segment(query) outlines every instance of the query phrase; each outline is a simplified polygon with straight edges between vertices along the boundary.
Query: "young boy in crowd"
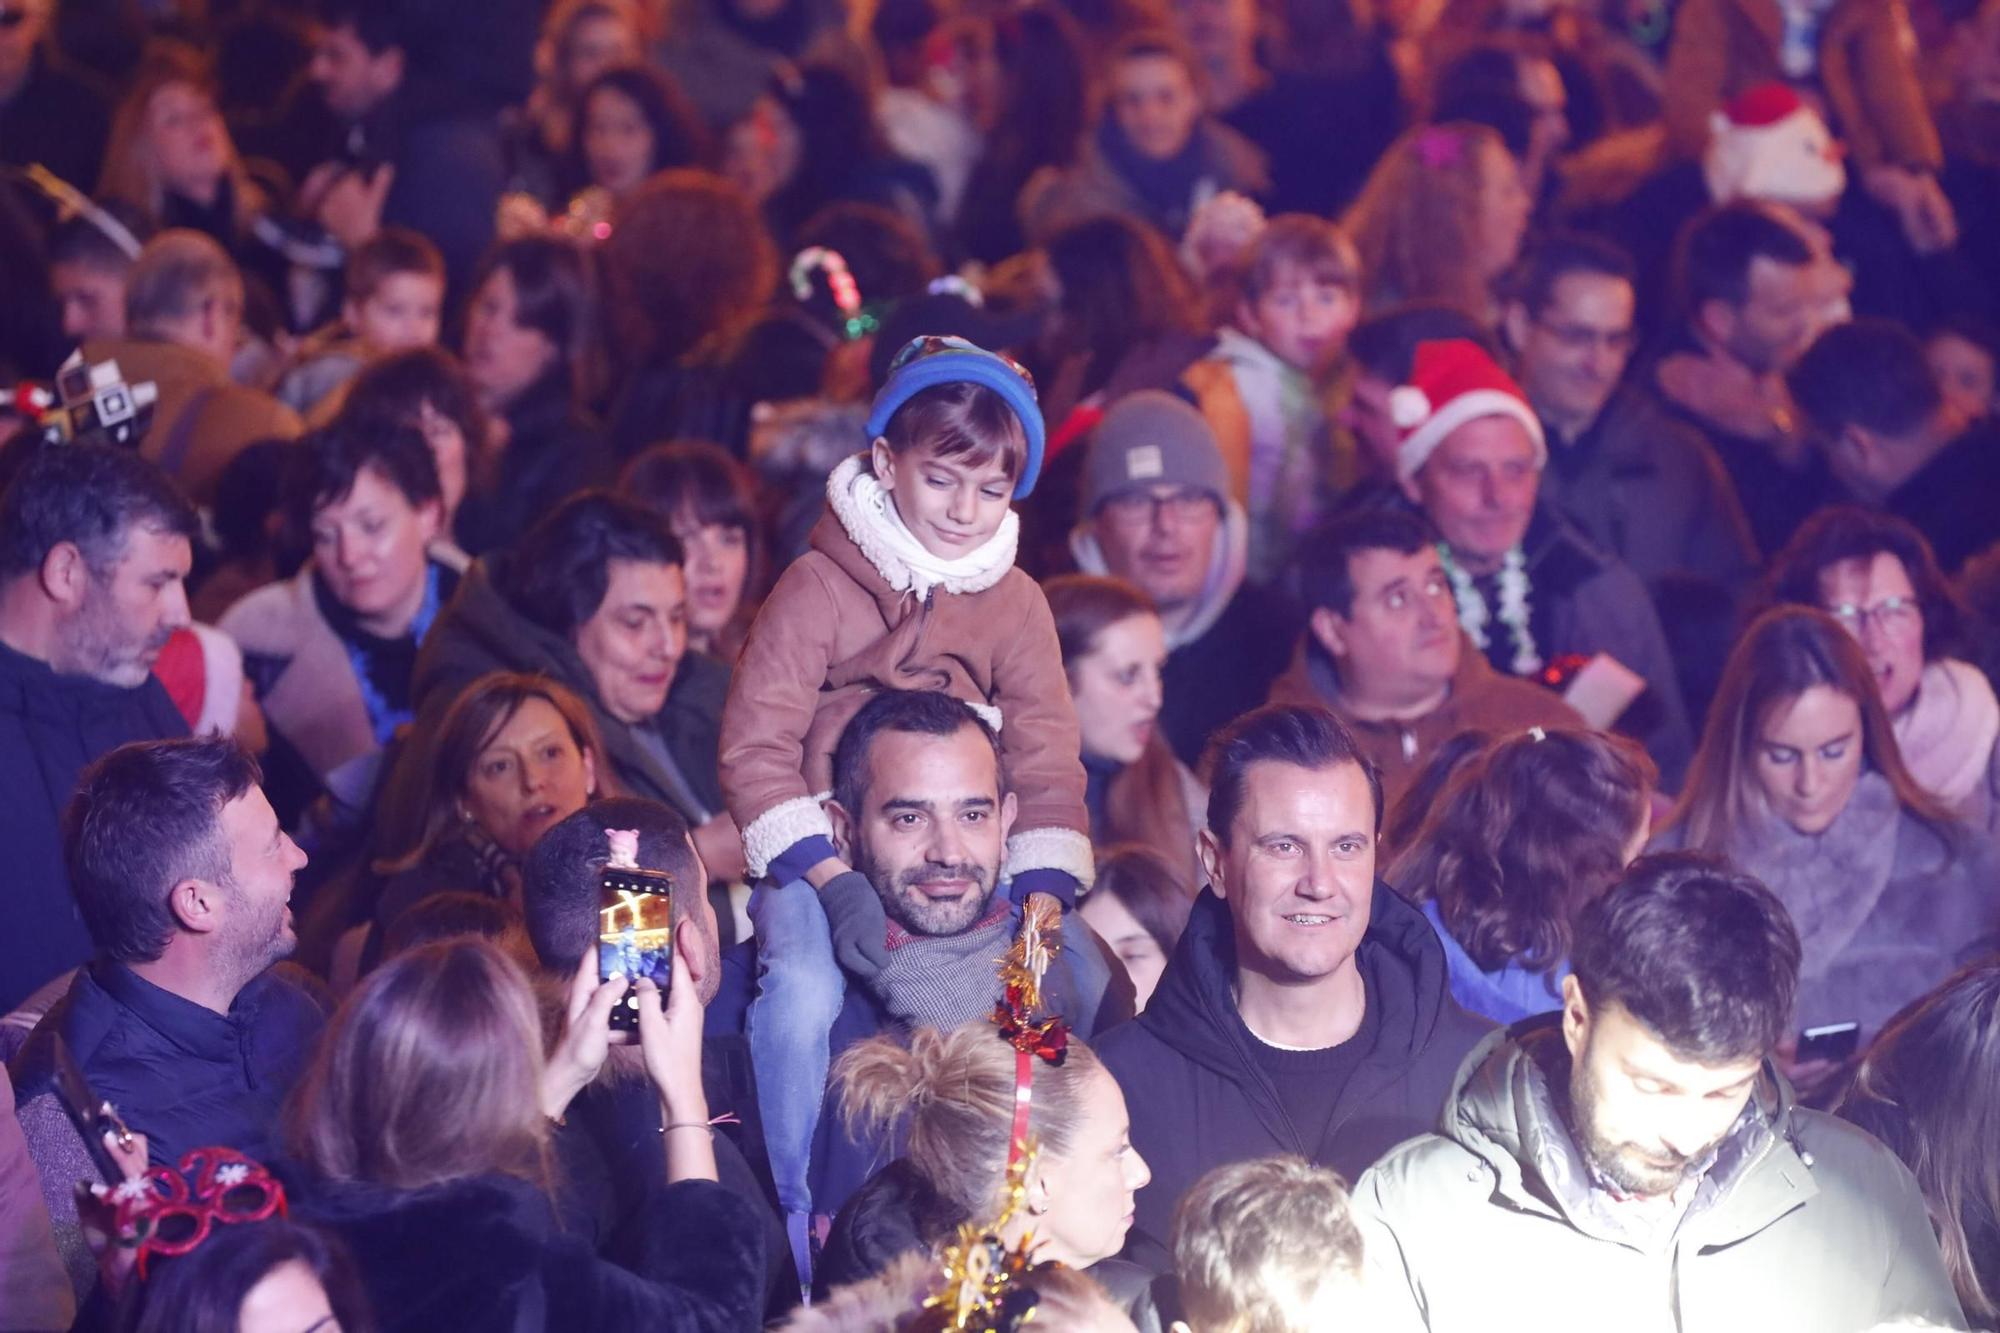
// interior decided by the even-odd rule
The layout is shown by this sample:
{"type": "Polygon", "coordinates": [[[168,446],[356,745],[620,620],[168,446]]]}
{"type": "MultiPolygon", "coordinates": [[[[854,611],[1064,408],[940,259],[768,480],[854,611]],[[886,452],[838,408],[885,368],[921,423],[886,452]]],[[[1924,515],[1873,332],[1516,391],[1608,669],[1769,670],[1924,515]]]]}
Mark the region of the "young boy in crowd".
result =
{"type": "Polygon", "coordinates": [[[1175,1333],[1317,1333],[1368,1326],[1361,1304],[1362,1236],[1352,1214],[1348,1190],[1338,1175],[1295,1156],[1285,1155],[1233,1163],[1211,1171],[1193,1185],[1177,1207],[1171,1240],[1181,1317],[1171,1325],[1175,1333]]]}
{"type": "MultiPolygon", "coordinates": [[[[1247,475],[1235,477],[1250,519],[1249,578],[1266,582],[1284,567],[1294,542],[1316,523],[1337,493],[1353,483],[1352,450],[1338,448],[1322,401],[1327,379],[1344,355],[1347,339],[1360,314],[1359,262],[1352,243],[1333,223],[1308,214],[1285,214],[1269,221],[1245,257],[1240,299],[1203,369],[1227,373],[1229,384],[1219,387],[1224,412],[1248,423],[1247,475]]],[[[1205,410],[1213,411],[1211,394],[1203,394],[1205,410]]]]}
{"type": "Polygon", "coordinates": [[[306,336],[279,381],[274,394],[290,407],[317,422],[329,414],[320,408],[336,406],[340,392],[365,363],[384,355],[437,344],[445,283],[443,260],[437,248],[422,235],[404,228],[384,227],[352,253],[345,269],[345,296],[341,318],[306,336]]]}
{"type": "Polygon", "coordinates": [[[759,992],[749,1014],[749,1036],[774,1175],[796,1237],[810,1208],[806,1169],[829,1064],[829,1031],[842,1003],[844,971],[866,982],[888,962],[888,921],[875,885],[836,851],[827,800],[834,747],[848,722],[873,693],[886,689],[942,690],[957,697],[998,732],[1012,789],[1019,794],[1005,865],[1014,899],[1049,891],[1070,906],[1093,877],[1080,742],[1051,613],[1038,585],[1013,565],[1020,521],[1009,505],[1031,493],[1042,463],[1045,428],[1032,383],[1015,363],[954,337],[923,337],[899,353],[867,421],[868,450],[838,465],[827,481],[827,509],[811,533],[810,549],[784,572],[751,627],[724,711],[720,741],[721,780],[731,815],[742,830],[750,874],[761,881],[751,908],[759,954],[759,992]]]}

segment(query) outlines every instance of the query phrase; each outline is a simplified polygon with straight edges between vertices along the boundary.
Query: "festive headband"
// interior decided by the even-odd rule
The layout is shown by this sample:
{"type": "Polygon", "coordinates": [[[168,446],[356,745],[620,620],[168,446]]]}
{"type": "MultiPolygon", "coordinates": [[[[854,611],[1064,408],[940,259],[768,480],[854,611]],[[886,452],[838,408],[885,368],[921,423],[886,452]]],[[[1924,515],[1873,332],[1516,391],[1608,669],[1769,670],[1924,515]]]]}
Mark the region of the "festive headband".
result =
{"type": "Polygon", "coordinates": [[[1009,1140],[1008,1169],[1011,1173],[1027,1151],[1028,1123],[1032,1099],[1034,1060],[1038,1058],[1055,1067],[1066,1060],[1069,1029],[1061,1015],[1038,1016],[1043,1004],[1042,981],[1060,946],[1061,905],[1052,895],[1030,894],[1016,937],[998,966],[1003,995],[991,1017],[1001,1036],[1016,1051],[1016,1073],[1013,1122],[1009,1140]]]}
{"type": "Polygon", "coordinates": [[[181,1256],[197,1248],[218,1224],[260,1221],[289,1213],[283,1187],[262,1165],[225,1146],[194,1149],[182,1157],[177,1170],[162,1166],[150,1167],[144,1175],[119,1184],[114,1191],[119,1242],[135,1249],[138,1276],[146,1278],[149,1259],[154,1255],[181,1256]]]}
{"type": "Polygon", "coordinates": [[[1014,1113],[1007,1158],[1005,1202],[990,1226],[967,1222],[941,1254],[938,1280],[913,1328],[919,1333],[1012,1333],[1030,1320],[1039,1300],[1031,1276],[1042,1267],[1033,1260],[1034,1235],[1028,1231],[1011,1247],[1001,1237],[1009,1221],[1024,1210],[1036,1151],[1028,1132],[1035,1060],[1059,1067],[1066,1059],[1069,1031],[1060,1015],[1041,1015],[1043,977],[1059,948],[1061,905],[1048,894],[1030,894],[1017,935],[997,966],[1003,995],[990,1016],[1001,1038],[1016,1050],[1014,1113]]]}

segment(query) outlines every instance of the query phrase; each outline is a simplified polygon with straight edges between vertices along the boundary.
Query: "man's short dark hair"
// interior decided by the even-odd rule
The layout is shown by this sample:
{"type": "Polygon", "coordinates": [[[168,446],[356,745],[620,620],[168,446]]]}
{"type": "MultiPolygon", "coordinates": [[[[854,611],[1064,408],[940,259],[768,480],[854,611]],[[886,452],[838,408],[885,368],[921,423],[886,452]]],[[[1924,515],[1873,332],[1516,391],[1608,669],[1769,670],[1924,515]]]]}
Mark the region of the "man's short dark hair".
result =
{"type": "Polygon", "coordinates": [[[1895,438],[1906,437],[1930,423],[1942,406],[1942,395],[1920,340],[1899,322],[1868,317],[1832,327],[1821,333],[1785,376],[1793,400],[1816,434],[1833,440],[1851,425],[1895,438]]]}
{"type": "Polygon", "coordinates": [[[607,830],[626,829],[639,832],[637,863],[641,868],[665,872],[675,881],[674,918],[701,918],[696,911],[703,878],[700,863],[689,841],[689,825],[676,811],[660,803],[634,798],[602,798],[546,830],[522,864],[523,911],[527,933],[542,967],[563,976],[573,972],[594,948],[599,934],[599,877],[608,859],[607,830]]]}
{"type": "MultiPolygon", "coordinates": [[[[129,271],[135,259],[111,234],[90,217],[79,214],[59,222],[50,232],[48,243],[48,260],[51,265],[75,264],[101,272],[123,274],[129,271]]],[[[143,245],[153,232],[152,224],[139,209],[122,201],[106,199],[97,205],[143,245]]]]}
{"type": "Polygon", "coordinates": [[[1967,617],[1923,533],[1902,517],[1856,505],[1838,505],[1818,510],[1801,525],[1787,545],[1771,559],[1769,602],[1821,607],[1819,577],[1827,567],[1847,560],[1871,560],[1879,554],[1889,554],[1902,563],[1924,617],[1923,651],[1926,662],[1957,654],[1962,647],[1963,624],[1967,617]]]}
{"type": "Polygon", "coordinates": [[[87,928],[101,957],[128,963],[158,960],[178,927],[168,901],[174,885],[191,878],[219,885],[230,883],[231,852],[219,829],[221,810],[262,781],[257,761],[233,739],[206,737],[128,743],[108,753],[85,770],[63,816],[63,838],[71,886],[87,928]]]}
{"type": "Polygon", "coordinates": [[[1383,813],[1383,793],[1379,773],[1362,753],[1349,730],[1332,711],[1315,705],[1267,705],[1237,719],[1211,739],[1202,765],[1211,782],[1206,825],[1222,847],[1229,846],[1234,821],[1242,806],[1248,773],[1253,764],[1266,761],[1288,764],[1315,772],[1350,763],[1358,765],[1367,779],[1374,810],[1374,830],[1379,832],[1383,813]]]}
{"type": "Polygon", "coordinates": [[[1352,614],[1354,591],[1350,564],[1354,557],[1369,550],[1387,550],[1410,556],[1438,541],[1437,533],[1425,515],[1399,506],[1361,505],[1337,514],[1314,531],[1303,544],[1298,555],[1298,591],[1307,609],[1327,608],[1345,618],[1352,614]]]}
{"type": "Polygon", "coordinates": [[[1540,316],[1551,304],[1557,283],[1564,277],[1579,273],[1608,278],[1636,287],[1636,268],[1629,254],[1611,241],[1586,233],[1557,231],[1532,244],[1506,279],[1503,289],[1508,298],[1520,302],[1531,316],[1540,316]]]}
{"type": "Polygon", "coordinates": [[[1349,338],[1348,349],[1360,369],[1392,385],[1406,384],[1411,376],[1417,347],[1423,342],[1456,339],[1470,340],[1497,357],[1497,350],[1486,327],[1476,318],[1455,306],[1438,302],[1414,302],[1394,307],[1358,323],[1349,338]]]}
{"type": "Polygon", "coordinates": [[[1673,286],[1680,310],[1685,317],[1694,318],[1710,300],[1719,300],[1733,307],[1741,307],[1749,298],[1751,264],[1758,258],[1793,267],[1811,263],[1814,254],[1804,234],[1771,207],[1752,201],[1738,201],[1710,208],[1686,222],[1676,240],[1673,263],[1673,286]]]}
{"type": "Polygon", "coordinates": [[[106,577],[122,557],[132,530],[141,526],[193,539],[199,525],[195,511],[163,472],[128,449],[105,444],[77,443],[36,448],[0,496],[0,580],[10,580],[39,569],[53,548],[63,542],[74,543],[95,575],[106,577]]]}
{"type": "Polygon", "coordinates": [[[404,16],[408,0],[320,0],[317,10],[320,23],[329,28],[350,28],[371,56],[379,56],[389,49],[408,49],[411,44],[408,21],[404,16]]]}
{"type": "Polygon", "coordinates": [[[1679,1058],[1719,1066],[1768,1054],[1789,1031],[1801,960],[1800,940],[1785,905],[1755,878],[1731,870],[1723,860],[1694,852],[1654,854],[1635,861],[1613,887],[1578,914],[1571,956],[1572,969],[1594,1013],[1616,1003],[1658,1036],[1679,1058]]]}
{"type": "Polygon", "coordinates": [[[568,498],[526,533],[503,564],[501,589],[518,612],[567,639],[597,612],[607,592],[612,560],[683,566],[683,549],[665,518],[646,506],[606,491],[586,491],[568,498]]]}
{"type": "Polygon", "coordinates": [[[945,738],[955,736],[962,727],[974,725],[993,748],[1000,791],[1005,795],[1007,782],[997,737],[989,725],[961,700],[940,691],[887,690],[874,695],[849,721],[838,740],[833,757],[833,796],[843,809],[858,819],[867,803],[870,755],[875,738],[885,731],[945,738]]]}

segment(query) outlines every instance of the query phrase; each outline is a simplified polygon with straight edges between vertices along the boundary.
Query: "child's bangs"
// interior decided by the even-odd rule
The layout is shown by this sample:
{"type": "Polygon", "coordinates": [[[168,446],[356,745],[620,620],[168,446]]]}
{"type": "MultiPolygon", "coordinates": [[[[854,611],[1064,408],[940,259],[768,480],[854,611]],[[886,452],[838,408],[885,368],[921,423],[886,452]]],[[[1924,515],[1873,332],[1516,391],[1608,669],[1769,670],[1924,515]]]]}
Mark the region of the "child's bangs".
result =
{"type": "Polygon", "coordinates": [[[883,435],[894,452],[901,454],[911,449],[924,448],[937,457],[975,469],[997,462],[1009,481],[1018,479],[1025,464],[1027,441],[1022,423],[1000,393],[971,381],[931,387],[913,396],[891,418],[883,435]]]}

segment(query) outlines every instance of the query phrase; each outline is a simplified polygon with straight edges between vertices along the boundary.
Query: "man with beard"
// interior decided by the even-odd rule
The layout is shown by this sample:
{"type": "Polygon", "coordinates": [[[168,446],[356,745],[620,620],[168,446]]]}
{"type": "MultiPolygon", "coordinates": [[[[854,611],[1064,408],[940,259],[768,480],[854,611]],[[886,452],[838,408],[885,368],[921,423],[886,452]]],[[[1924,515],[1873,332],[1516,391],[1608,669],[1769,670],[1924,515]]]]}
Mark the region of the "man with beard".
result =
{"type": "Polygon", "coordinates": [[[1598,1330],[1615,1323],[1646,1329],[1755,1329],[1762,1333],[1837,1333],[1913,1317],[1957,1328],[1961,1316],[1915,1180],[1882,1144],[1834,1117],[1801,1108],[1773,1058],[1789,1035],[1802,946],[1782,903],[1760,884],[1700,855],[1670,854],[1641,859],[1578,919],[1561,1011],[1493,1034],[1463,1065],[1441,1121],[1442,1130],[1398,1147],[1357,1182],[1372,1292],[1384,1307],[1365,1326],[1379,1330],[1598,1330]]]}
{"type": "Polygon", "coordinates": [[[35,451],[0,496],[0,842],[9,857],[8,888],[0,898],[0,1010],[16,1008],[32,991],[91,956],[91,943],[71,896],[58,828],[62,809],[87,764],[126,741],[184,736],[187,725],[150,669],[172,632],[190,621],[185,587],[197,517],[162,473],[127,450],[108,445],[74,444],[35,451]]]}
{"type": "Polygon", "coordinates": [[[232,740],[205,738],[139,742],[118,748],[87,769],[64,817],[63,838],[73,890],[96,947],[95,957],[33,1031],[9,1067],[19,1098],[19,1118],[80,1297],[95,1276],[91,1260],[76,1231],[74,1184],[97,1174],[57,1092],[57,1064],[67,1054],[97,1097],[111,1100],[132,1130],[145,1135],[154,1164],[172,1164],[193,1148],[222,1144],[264,1161],[276,1154],[280,1108],[309,1058],[325,1018],[314,999],[271,967],[297,947],[290,902],[295,876],[308,859],[284,832],[263,792],[257,762],[232,740]]]}
{"type": "MultiPolygon", "coordinates": [[[[988,1016],[1002,996],[995,966],[1015,934],[1020,914],[1006,890],[1003,858],[1017,803],[1006,787],[995,732],[966,705],[941,691],[884,691],[865,704],[844,730],[834,753],[832,798],[826,804],[839,854],[874,886],[886,914],[885,965],[873,979],[848,976],[845,996],[830,1035],[830,1055],[885,1028],[929,1027],[947,1030],[988,1016]]],[[[1065,915],[1060,949],[1044,983],[1047,1009],[1062,1015],[1083,1039],[1134,1011],[1129,983],[1080,917],[1065,915]]],[[[813,1156],[812,1210],[830,1216],[889,1154],[881,1144],[857,1144],[844,1133],[837,1108],[823,1108],[813,1156]]],[[[758,1081],[786,1078],[786,1070],[757,1068],[758,1081]]]]}

